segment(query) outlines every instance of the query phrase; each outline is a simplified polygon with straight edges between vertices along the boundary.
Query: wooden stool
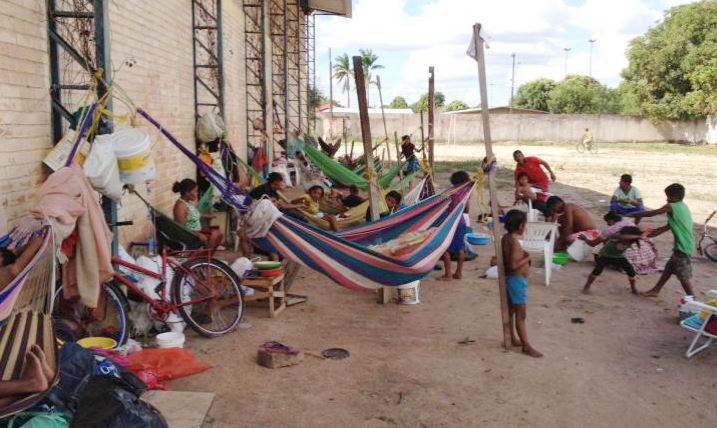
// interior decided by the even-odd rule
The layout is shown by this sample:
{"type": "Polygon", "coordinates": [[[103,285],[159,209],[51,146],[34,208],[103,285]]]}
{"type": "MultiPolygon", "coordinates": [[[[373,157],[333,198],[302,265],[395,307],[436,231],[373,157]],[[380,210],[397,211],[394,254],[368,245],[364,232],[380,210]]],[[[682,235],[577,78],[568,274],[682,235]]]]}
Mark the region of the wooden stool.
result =
{"type": "Polygon", "coordinates": [[[242,285],[256,290],[254,295],[245,297],[245,302],[250,302],[259,300],[268,299],[269,303],[269,317],[273,318],[286,308],[286,296],[284,284],[284,274],[270,278],[258,277],[247,277],[242,280],[242,285]]]}

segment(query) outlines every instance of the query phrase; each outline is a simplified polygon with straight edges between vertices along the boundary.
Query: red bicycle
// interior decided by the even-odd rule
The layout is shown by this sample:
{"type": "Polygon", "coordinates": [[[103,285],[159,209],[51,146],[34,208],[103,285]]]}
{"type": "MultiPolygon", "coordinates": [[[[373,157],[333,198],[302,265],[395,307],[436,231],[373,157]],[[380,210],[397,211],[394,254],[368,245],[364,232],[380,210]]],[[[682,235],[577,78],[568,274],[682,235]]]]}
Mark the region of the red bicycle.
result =
{"type": "Polygon", "coordinates": [[[161,255],[161,271],[157,273],[116,257],[112,258],[112,263],[126,273],[115,272],[113,280],[102,285],[102,294],[97,308],[89,309],[76,302],[63,299],[61,287],[56,292],[54,307],[55,318],[60,326],[59,336],[72,340],[85,336],[98,336],[111,337],[117,341],[118,346],[124,344],[129,336],[130,328],[128,314],[130,310],[128,298],[146,302],[149,313],[153,319],[165,322],[171,313],[178,313],[190,327],[203,336],[212,337],[222,335],[234,330],[241,320],[244,308],[243,295],[239,278],[227,264],[213,257],[212,250],[184,250],[174,251],[164,248],[161,255]],[[131,271],[160,281],[155,290],[159,298],[152,298],[139,287],[131,271]],[[174,274],[170,284],[166,284],[170,268],[174,274]],[[127,293],[123,292],[122,286],[126,287],[127,293]]]}

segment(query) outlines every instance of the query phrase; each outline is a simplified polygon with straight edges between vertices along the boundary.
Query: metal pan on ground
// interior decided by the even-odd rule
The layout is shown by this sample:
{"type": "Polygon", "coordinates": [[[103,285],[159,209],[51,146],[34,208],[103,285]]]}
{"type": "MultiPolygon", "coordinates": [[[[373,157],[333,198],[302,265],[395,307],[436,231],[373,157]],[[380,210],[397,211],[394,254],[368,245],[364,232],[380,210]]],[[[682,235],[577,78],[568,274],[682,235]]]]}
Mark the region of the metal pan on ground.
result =
{"type": "Polygon", "coordinates": [[[336,360],[340,360],[348,358],[350,354],[348,350],[341,348],[329,348],[322,351],[322,354],[324,358],[336,360]]]}

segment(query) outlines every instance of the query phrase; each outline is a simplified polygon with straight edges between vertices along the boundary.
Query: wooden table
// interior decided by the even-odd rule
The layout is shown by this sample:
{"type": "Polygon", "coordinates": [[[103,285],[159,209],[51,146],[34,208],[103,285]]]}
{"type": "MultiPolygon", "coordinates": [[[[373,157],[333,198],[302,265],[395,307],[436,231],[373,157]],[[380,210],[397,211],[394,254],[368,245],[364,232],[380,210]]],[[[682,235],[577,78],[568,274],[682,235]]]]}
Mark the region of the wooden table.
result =
{"type": "Polygon", "coordinates": [[[256,290],[254,295],[244,297],[245,302],[251,302],[259,300],[268,299],[269,305],[269,317],[273,318],[286,308],[286,295],[284,283],[284,273],[279,276],[269,278],[259,277],[247,277],[242,280],[242,285],[256,290]]]}

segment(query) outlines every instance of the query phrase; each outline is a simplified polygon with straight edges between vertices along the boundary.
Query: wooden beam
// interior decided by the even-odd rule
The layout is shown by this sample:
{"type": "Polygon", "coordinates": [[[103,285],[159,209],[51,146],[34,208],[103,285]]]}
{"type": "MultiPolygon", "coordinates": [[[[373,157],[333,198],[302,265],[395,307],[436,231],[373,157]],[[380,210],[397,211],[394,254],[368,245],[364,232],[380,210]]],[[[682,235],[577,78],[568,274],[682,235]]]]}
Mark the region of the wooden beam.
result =
{"type": "MultiPolygon", "coordinates": [[[[488,171],[488,184],[489,188],[491,213],[493,220],[493,230],[495,251],[497,259],[499,292],[504,344],[505,349],[509,349],[511,345],[510,316],[508,302],[504,264],[499,226],[499,217],[498,196],[493,171],[488,171]]],[[[485,64],[484,41],[480,35],[481,24],[476,23],[473,28],[474,32],[473,36],[476,50],[476,58],[478,65],[479,84],[481,104],[481,113],[484,136],[486,155],[489,165],[494,159],[490,129],[489,112],[485,64]]]]}
{"type": "MultiPolygon", "coordinates": [[[[376,221],[380,218],[379,205],[379,198],[381,198],[381,192],[376,179],[376,173],[374,167],[374,162],[371,131],[370,126],[366,88],[362,57],[360,56],[353,56],[354,75],[358,101],[361,130],[364,152],[364,158],[366,166],[366,174],[369,184],[368,188],[369,198],[369,210],[372,221],[376,221]]],[[[386,287],[379,291],[379,303],[387,304],[390,296],[386,287]]]]}
{"type": "Polygon", "coordinates": [[[434,139],[435,105],[435,90],[434,67],[430,65],[429,70],[429,79],[428,102],[428,152],[429,164],[432,171],[434,168],[434,139]]]}
{"type": "Polygon", "coordinates": [[[380,103],[384,132],[384,136],[386,144],[389,164],[391,163],[391,154],[389,138],[387,130],[383,99],[382,96],[382,90],[380,76],[376,75],[376,83],[379,94],[380,103]]]}
{"type": "Polygon", "coordinates": [[[401,163],[401,156],[400,145],[397,133],[397,131],[394,131],[394,140],[396,152],[396,156],[398,168],[398,175],[400,180],[404,179],[403,178],[402,168],[401,163]]]}

